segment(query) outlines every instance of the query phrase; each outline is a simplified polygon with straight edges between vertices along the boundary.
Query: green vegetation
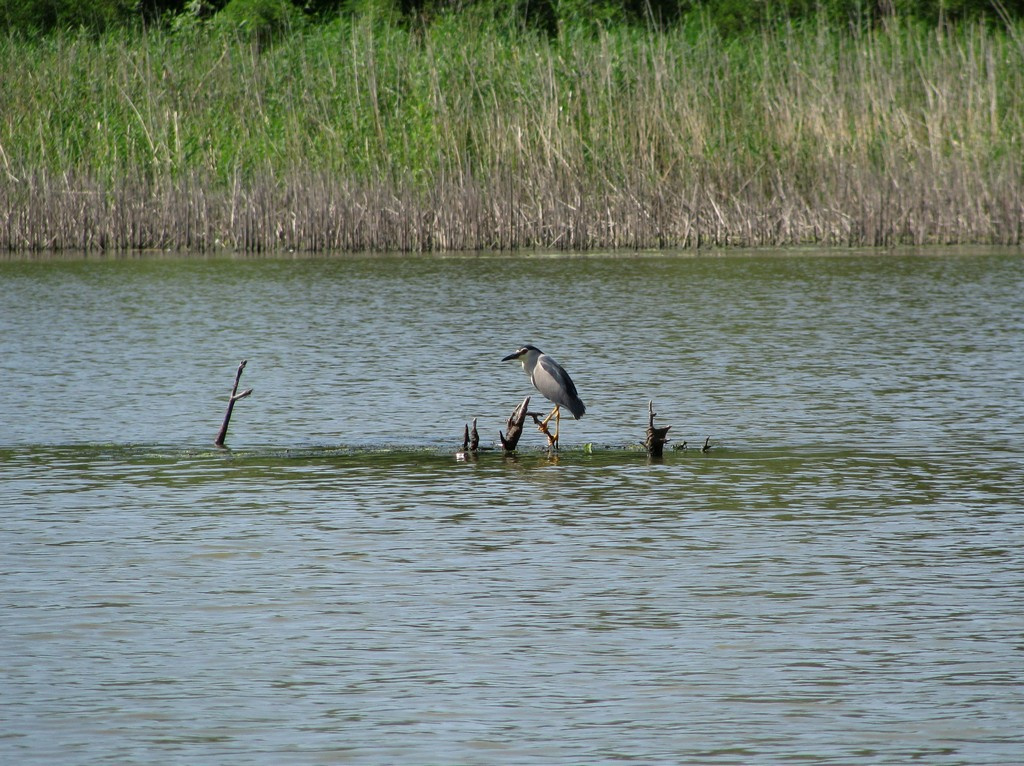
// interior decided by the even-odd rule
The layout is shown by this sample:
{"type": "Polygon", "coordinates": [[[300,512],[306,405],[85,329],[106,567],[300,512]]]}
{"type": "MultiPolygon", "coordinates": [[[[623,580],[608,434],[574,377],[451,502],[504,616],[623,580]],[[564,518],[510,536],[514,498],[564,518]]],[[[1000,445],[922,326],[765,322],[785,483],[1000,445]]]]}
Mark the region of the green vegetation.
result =
{"type": "Polygon", "coordinates": [[[693,20],[664,28],[634,24],[564,27],[552,35],[496,17],[491,9],[439,12],[420,24],[372,10],[317,21],[285,4],[236,0],[208,20],[102,32],[83,30],[0,37],[0,248],[322,248],[637,247],[673,245],[989,241],[1020,243],[1024,206],[1024,24],[977,21],[938,26],[895,19],[853,30],[826,24],[824,18],[727,35],[714,23],[693,20]],[[251,24],[255,5],[268,11],[251,24]]]}

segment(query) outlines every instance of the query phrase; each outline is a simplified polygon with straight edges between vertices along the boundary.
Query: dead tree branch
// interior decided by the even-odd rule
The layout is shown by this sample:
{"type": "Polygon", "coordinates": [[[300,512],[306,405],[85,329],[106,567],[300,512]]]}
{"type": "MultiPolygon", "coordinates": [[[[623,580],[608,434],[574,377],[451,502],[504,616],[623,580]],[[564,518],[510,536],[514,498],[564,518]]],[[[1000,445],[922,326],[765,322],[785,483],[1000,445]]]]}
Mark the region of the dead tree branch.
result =
{"type": "Polygon", "coordinates": [[[248,361],[243,359],[239,364],[237,369],[231,394],[228,403],[224,418],[219,432],[214,443],[218,447],[224,448],[227,431],[235,403],[240,400],[247,397],[252,394],[253,389],[247,389],[238,393],[238,387],[242,373],[248,361]]]}

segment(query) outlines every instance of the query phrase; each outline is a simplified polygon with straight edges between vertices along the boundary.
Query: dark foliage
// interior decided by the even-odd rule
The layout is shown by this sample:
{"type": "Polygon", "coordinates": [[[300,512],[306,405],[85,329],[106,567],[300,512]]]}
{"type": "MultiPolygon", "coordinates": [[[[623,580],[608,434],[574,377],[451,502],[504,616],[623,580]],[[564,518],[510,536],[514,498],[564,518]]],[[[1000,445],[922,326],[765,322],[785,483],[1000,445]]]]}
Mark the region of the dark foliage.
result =
{"type": "Polygon", "coordinates": [[[135,24],[168,23],[176,18],[209,19],[230,8],[234,19],[249,13],[255,18],[267,18],[270,6],[289,6],[293,12],[317,19],[330,19],[340,15],[355,15],[372,9],[389,11],[391,15],[409,22],[426,23],[444,13],[480,12],[502,22],[554,35],[563,27],[591,28],[616,24],[637,24],[666,27],[694,19],[717,28],[725,36],[780,24],[823,19],[834,25],[867,25],[892,16],[909,17],[932,25],[985,17],[996,21],[1024,17],[1024,0],[245,0],[25,0],[5,0],[0,6],[0,29],[23,34],[47,33],[54,30],[83,28],[96,31],[135,24]]]}

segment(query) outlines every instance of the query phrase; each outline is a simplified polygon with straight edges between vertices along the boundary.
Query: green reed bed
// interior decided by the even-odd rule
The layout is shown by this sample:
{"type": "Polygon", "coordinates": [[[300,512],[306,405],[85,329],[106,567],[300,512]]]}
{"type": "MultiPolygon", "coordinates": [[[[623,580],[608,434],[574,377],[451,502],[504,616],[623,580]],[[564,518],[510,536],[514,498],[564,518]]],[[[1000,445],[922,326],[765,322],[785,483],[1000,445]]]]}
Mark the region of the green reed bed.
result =
{"type": "Polygon", "coordinates": [[[1024,29],[975,24],[942,30],[894,23],[856,34],[824,27],[789,28],[733,40],[693,27],[664,32],[625,28],[548,39],[451,16],[415,29],[354,20],[296,29],[271,44],[209,30],[151,31],[104,37],[68,33],[34,41],[0,39],[0,247],[7,249],[128,249],[355,250],[826,244],[1021,243],[1024,213],[1024,29]]]}

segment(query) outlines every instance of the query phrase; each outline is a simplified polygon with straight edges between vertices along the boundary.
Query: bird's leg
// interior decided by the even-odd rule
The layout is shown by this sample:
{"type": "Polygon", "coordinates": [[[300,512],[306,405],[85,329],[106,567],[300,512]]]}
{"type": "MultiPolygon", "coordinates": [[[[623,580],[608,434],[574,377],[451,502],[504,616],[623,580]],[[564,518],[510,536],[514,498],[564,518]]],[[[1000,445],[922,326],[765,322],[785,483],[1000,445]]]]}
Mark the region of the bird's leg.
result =
{"type": "Polygon", "coordinates": [[[551,419],[551,418],[556,416],[559,412],[559,405],[555,405],[553,409],[543,420],[540,425],[546,426],[551,419]]]}
{"type": "Polygon", "coordinates": [[[539,429],[547,436],[550,447],[557,448],[558,436],[560,421],[560,408],[557,404],[544,420],[539,425],[539,429]],[[548,429],[548,424],[553,416],[556,420],[555,432],[553,436],[548,429]]]}

